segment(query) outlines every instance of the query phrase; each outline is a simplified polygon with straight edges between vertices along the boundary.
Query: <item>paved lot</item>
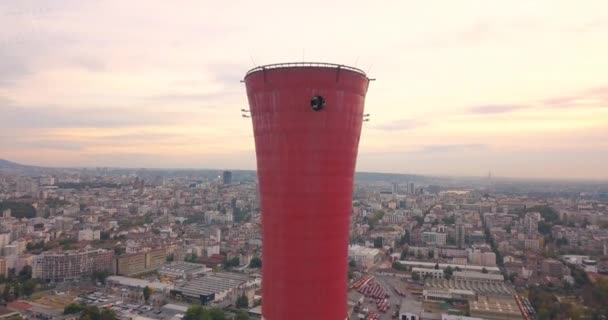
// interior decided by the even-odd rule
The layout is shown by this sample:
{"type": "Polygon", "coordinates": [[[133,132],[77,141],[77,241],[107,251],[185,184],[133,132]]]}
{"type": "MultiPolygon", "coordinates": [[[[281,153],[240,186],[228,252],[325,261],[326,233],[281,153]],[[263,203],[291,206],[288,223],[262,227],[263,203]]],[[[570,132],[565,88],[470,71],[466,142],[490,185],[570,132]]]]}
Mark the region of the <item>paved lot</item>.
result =
{"type": "Polygon", "coordinates": [[[398,278],[394,277],[386,276],[382,276],[376,275],[374,281],[377,284],[389,295],[388,301],[390,306],[388,310],[384,313],[379,311],[376,303],[376,299],[368,297],[364,298],[363,308],[365,308],[380,315],[380,320],[386,320],[393,319],[392,317],[394,313],[397,309],[397,305],[401,303],[402,297],[398,296],[394,291],[393,288],[396,287],[404,291],[404,282],[398,278]]]}

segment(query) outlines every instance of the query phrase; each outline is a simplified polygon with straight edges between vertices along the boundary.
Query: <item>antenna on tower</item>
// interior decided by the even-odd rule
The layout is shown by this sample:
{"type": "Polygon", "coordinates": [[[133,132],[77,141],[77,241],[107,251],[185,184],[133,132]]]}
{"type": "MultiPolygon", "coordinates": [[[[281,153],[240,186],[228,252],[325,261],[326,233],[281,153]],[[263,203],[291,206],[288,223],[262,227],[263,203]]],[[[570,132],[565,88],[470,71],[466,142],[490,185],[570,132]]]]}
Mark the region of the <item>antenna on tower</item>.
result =
{"type": "Polygon", "coordinates": [[[250,50],[249,52],[249,56],[254,67],[257,67],[257,64],[255,62],[252,54],[250,50]]]}

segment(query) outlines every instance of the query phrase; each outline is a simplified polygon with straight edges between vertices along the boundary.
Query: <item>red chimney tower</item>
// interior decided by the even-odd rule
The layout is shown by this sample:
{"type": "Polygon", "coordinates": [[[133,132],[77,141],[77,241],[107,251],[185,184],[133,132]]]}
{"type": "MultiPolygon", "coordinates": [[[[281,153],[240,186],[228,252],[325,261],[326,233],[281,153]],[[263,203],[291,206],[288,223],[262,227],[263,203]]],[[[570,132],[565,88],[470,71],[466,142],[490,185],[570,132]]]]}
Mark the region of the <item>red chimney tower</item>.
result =
{"type": "Polygon", "coordinates": [[[341,65],[321,63],[287,63],[257,67],[247,72],[245,79],[255,139],[263,231],[263,282],[262,315],[265,320],[345,320],[347,313],[347,280],[349,229],[355,166],[364,113],[364,101],[370,80],[362,70],[341,65]]]}

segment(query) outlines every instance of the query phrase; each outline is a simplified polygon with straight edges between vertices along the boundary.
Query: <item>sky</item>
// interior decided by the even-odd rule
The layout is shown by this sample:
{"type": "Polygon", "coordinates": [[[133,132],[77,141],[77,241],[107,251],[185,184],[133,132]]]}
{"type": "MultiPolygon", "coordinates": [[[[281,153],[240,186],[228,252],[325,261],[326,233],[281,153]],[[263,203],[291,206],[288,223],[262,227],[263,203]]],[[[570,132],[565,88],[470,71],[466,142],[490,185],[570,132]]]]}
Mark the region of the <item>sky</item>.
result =
{"type": "Polygon", "coordinates": [[[359,67],[378,80],[370,84],[366,102],[371,121],[364,124],[356,170],[362,171],[461,176],[486,176],[490,170],[495,177],[608,179],[608,0],[503,0],[297,1],[220,1],[0,0],[0,158],[22,163],[49,166],[75,166],[255,169],[255,152],[250,120],[242,118],[239,110],[248,106],[242,76],[254,66],[279,62],[308,61],[332,62],[359,67]]]}

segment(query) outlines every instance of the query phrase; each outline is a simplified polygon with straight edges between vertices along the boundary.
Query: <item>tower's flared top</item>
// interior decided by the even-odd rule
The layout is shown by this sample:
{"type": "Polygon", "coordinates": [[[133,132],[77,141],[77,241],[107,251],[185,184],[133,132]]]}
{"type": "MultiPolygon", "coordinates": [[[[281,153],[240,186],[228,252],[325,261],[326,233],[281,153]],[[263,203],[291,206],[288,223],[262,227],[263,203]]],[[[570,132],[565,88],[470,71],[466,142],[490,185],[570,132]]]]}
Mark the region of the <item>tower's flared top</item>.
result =
{"type": "Polygon", "coordinates": [[[319,68],[336,69],[352,71],[361,74],[367,78],[366,74],[363,70],[345,65],[329,63],[317,62],[294,62],[290,63],[280,63],[272,64],[261,66],[256,67],[250,70],[246,73],[245,78],[249,76],[254,73],[268,70],[290,68],[319,68]]]}

